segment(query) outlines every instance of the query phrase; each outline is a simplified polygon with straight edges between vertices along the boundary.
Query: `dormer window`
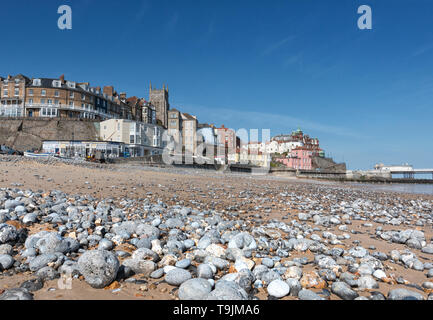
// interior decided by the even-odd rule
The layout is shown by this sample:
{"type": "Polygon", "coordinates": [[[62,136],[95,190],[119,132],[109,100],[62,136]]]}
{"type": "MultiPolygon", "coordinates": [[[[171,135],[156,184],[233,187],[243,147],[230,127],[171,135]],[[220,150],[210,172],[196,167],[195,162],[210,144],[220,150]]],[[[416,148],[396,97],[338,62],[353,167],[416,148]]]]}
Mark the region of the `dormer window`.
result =
{"type": "Polygon", "coordinates": [[[72,82],[68,81],[67,84],[68,87],[73,88],[74,88],[75,90],[76,86],[75,82],[72,82]]]}
{"type": "Polygon", "coordinates": [[[33,86],[41,86],[41,79],[34,79],[33,82],[33,86]]]}
{"type": "Polygon", "coordinates": [[[54,88],[55,87],[60,88],[61,86],[61,81],[57,80],[54,80],[52,84],[54,88]]]}

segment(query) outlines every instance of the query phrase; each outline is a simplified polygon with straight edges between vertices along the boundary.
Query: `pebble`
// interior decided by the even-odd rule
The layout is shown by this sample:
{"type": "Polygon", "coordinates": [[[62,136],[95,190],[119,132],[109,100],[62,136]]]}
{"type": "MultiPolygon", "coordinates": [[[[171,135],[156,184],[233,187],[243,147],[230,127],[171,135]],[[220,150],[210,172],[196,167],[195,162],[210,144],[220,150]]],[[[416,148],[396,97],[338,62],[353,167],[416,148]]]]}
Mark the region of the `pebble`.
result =
{"type": "Polygon", "coordinates": [[[175,268],[167,273],[165,276],[165,281],[169,284],[175,286],[179,286],[186,281],[192,278],[191,273],[183,269],[177,268],[175,268]]]}
{"type": "Polygon", "coordinates": [[[287,296],[290,292],[290,285],[285,282],[281,280],[274,280],[268,285],[267,290],[269,295],[277,298],[281,298],[287,296]]]}

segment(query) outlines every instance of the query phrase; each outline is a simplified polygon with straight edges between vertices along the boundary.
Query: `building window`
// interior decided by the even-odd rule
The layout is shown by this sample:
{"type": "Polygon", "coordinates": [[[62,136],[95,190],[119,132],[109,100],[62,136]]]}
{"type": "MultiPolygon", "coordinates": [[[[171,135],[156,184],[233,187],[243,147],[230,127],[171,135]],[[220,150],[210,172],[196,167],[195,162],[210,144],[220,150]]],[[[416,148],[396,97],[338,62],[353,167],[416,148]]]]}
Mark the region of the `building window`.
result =
{"type": "Polygon", "coordinates": [[[69,96],[70,98],[74,98],[74,92],[70,92],[69,96]]]}
{"type": "Polygon", "coordinates": [[[48,105],[52,105],[52,100],[50,99],[48,99],[48,105]]]}
{"type": "Polygon", "coordinates": [[[56,90],[55,93],[55,97],[59,97],[60,95],[59,91],[56,90]]]}
{"type": "Polygon", "coordinates": [[[46,90],[41,90],[41,94],[42,96],[46,96],[46,90]]]}
{"type": "Polygon", "coordinates": [[[4,97],[8,97],[8,89],[4,89],[4,97]]]}
{"type": "Polygon", "coordinates": [[[59,105],[59,100],[56,99],[54,103],[56,104],[54,105],[59,105]]]}
{"type": "Polygon", "coordinates": [[[40,102],[41,100],[41,104],[45,104],[45,99],[41,99],[40,102]]]}
{"type": "Polygon", "coordinates": [[[33,89],[29,89],[29,96],[33,96],[34,93],[33,89]]]}
{"type": "Polygon", "coordinates": [[[85,95],[83,94],[82,93],[81,98],[84,102],[85,98],[85,95]]]}
{"type": "Polygon", "coordinates": [[[19,89],[16,88],[14,91],[14,94],[15,96],[19,96],[19,89]]]}
{"type": "Polygon", "coordinates": [[[33,82],[33,86],[41,86],[41,79],[34,79],[33,82]]]}
{"type": "Polygon", "coordinates": [[[29,99],[28,103],[30,104],[28,105],[33,105],[33,99],[29,99]]]}
{"type": "Polygon", "coordinates": [[[134,140],[135,142],[134,138],[135,136],[134,135],[130,135],[130,143],[133,144],[134,144],[134,140]]]}

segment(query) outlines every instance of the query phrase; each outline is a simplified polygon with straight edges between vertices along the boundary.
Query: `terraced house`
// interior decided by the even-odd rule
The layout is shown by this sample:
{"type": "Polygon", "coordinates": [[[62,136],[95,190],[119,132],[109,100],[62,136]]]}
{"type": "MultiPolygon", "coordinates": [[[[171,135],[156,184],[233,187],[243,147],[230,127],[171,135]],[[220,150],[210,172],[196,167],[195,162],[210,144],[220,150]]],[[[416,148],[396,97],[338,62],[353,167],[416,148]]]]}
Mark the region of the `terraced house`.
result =
{"type": "Polygon", "coordinates": [[[0,117],[34,117],[57,118],[75,118],[90,119],[102,121],[109,119],[128,119],[142,121],[142,106],[139,104],[129,104],[126,98],[126,94],[118,94],[112,86],[107,86],[102,89],[99,87],[91,87],[89,83],[79,83],[65,80],[63,75],[57,79],[41,78],[29,78],[21,74],[16,76],[9,76],[6,78],[0,78],[0,117]]]}

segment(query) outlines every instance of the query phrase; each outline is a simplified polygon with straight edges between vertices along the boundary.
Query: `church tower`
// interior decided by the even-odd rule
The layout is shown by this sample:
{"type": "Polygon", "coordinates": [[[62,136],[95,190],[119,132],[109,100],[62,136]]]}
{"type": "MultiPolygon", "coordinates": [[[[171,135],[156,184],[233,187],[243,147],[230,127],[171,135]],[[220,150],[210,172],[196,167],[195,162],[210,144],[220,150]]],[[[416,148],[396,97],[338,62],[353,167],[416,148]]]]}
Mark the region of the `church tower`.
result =
{"type": "Polygon", "coordinates": [[[169,95],[168,86],[166,89],[165,83],[162,89],[156,89],[152,88],[152,85],[150,81],[149,94],[149,101],[151,105],[155,107],[156,113],[156,119],[160,121],[161,125],[167,128],[168,126],[168,111],[170,110],[169,99],[169,95]]]}

